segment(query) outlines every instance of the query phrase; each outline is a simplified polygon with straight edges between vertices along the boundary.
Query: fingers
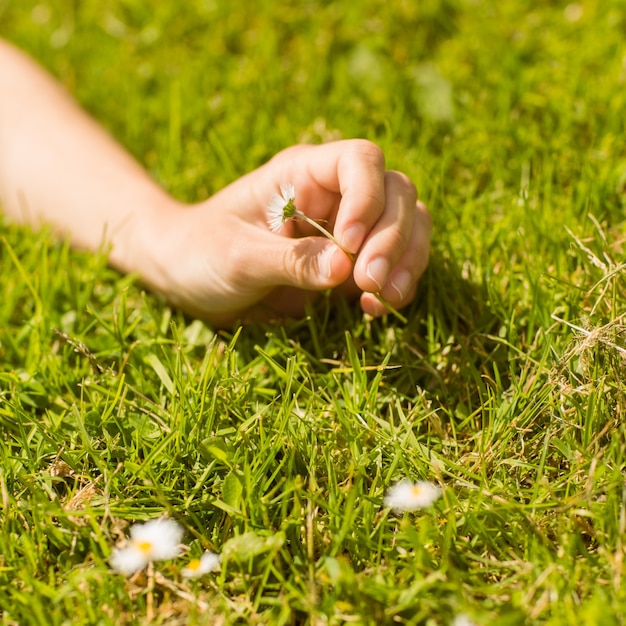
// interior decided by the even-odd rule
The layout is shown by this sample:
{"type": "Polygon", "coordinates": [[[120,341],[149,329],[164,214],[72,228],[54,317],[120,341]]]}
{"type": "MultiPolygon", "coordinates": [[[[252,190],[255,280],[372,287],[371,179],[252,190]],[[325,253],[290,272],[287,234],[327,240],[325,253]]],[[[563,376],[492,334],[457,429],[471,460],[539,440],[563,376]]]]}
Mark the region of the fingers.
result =
{"type": "Polygon", "coordinates": [[[355,266],[354,275],[357,285],[365,291],[380,292],[386,285],[392,271],[409,246],[416,214],[416,203],[417,195],[414,185],[405,175],[398,172],[386,172],[385,177],[385,210],[369,233],[361,249],[355,266]]]}
{"type": "MultiPolygon", "coordinates": [[[[391,268],[386,280],[378,291],[382,297],[396,308],[400,308],[410,303],[414,297],[418,281],[424,272],[428,264],[430,249],[431,217],[425,205],[418,201],[414,207],[412,226],[408,240],[401,256],[391,268]]],[[[378,290],[372,288],[371,281],[365,269],[366,274],[365,279],[370,280],[365,285],[357,283],[364,291],[361,297],[361,306],[366,313],[375,316],[383,315],[388,312],[382,303],[370,292],[378,290]]],[[[366,250],[364,246],[363,258],[359,257],[361,275],[363,271],[363,266],[367,267],[370,262],[365,254],[366,250]]],[[[358,271],[355,267],[355,276],[358,271]]]]}
{"type": "MultiPolygon", "coordinates": [[[[365,140],[350,140],[315,146],[295,146],[283,151],[262,169],[263,189],[275,189],[278,184],[289,182],[295,186],[297,208],[329,229],[345,250],[356,255],[355,267],[342,250],[324,238],[302,221],[286,223],[280,237],[267,233],[267,240],[261,251],[258,234],[255,243],[257,261],[252,268],[248,265],[247,274],[252,273],[259,284],[269,287],[282,285],[307,290],[317,290],[340,286],[342,292],[356,294],[362,291],[361,302],[364,310],[374,316],[388,312],[372,293],[379,293],[396,308],[406,305],[414,296],[417,282],[427,264],[429,251],[430,217],[424,205],[418,202],[415,187],[408,177],[399,172],[386,171],[384,156],[377,146],[365,140]]],[[[264,191],[255,202],[245,205],[259,204],[268,193],[264,191]]]]}
{"type": "MultiPolygon", "coordinates": [[[[366,239],[367,235],[385,210],[385,162],[383,153],[378,146],[366,140],[354,139],[314,146],[298,146],[287,149],[278,155],[281,168],[284,172],[283,176],[295,185],[297,206],[313,219],[327,221],[341,245],[349,252],[356,253],[366,239]]],[[[276,174],[270,161],[268,172],[272,177],[276,174]]]]}
{"type": "Polygon", "coordinates": [[[304,290],[320,290],[332,288],[347,280],[352,270],[352,262],[341,248],[324,237],[307,237],[294,239],[269,233],[261,235],[257,233],[253,254],[248,246],[242,248],[235,258],[231,258],[229,262],[231,268],[238,267],[245,276],[245,282],[249,281],[262,288],[273,288],[279,286],[295,287],[304,290]]]}
{"type": "Polygon", "coordinates": [[[383,153],[376,145],[366,141],[358,141],[353,143],[350,149],[343,152],[338,164],[337,171],[340,183],[341,200],[335,225],[335,235],[345,249],[352,253],[358,252],[370,231],[385,211],[386,202],[385,185],[386,187],[385,164],[383,153]]]}

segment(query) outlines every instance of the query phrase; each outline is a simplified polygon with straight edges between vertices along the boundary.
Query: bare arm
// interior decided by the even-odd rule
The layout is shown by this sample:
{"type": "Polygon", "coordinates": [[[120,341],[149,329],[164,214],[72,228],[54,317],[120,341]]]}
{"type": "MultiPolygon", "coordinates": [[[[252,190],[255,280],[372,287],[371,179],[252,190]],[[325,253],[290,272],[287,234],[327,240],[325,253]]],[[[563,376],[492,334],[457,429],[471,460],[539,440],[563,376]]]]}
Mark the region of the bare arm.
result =
{"type": "Polygon", "coordinates": [[[295,146],[282,151],[270,161],[198,205],[183,205],[164,192],[132,157],[74,103],[64,90],[26,55],[0,40],[0,205],[11,219],[36,226],[47,222],[79,247],[96,250],[106,243],[110,248],[109,262],[123,272],[137,272],[147,286],[165,295],[173,304],[222,326],[239,319],[281,314],[299,315],[312,292],[332,288],[361,299],[362,310],[377,316],[387,311],[372,294],[379,291],[395,307],[405,306],[414,296],[417,282],[428,262],[430,219],[426,208],[416,200],[416,188],[404,174],[386,170],[382,151],[365,140],[349,140],[317,146],[295,146]],[[335,236],[354,257],[348,257],[339,247],[303,224],[287,224],[278,235],[268,230],[265,209],[273,194],[285,183],[295,184],[298,210],[333,227],[335,236]]]}
{"type": "Polygon", "coordinates": [[[149,217],[154,210],[174,203],[129,154],[86,114],[54,80],[22,52],[0,40],[0,202],[2,209],[11,219],[37,227],[44,223],[53,225],[59,233],[70,234],[73,245],[95,250],[106,241],[112,245],[110,262],[123,271],[140,270],[140,222],[149,217]]]}

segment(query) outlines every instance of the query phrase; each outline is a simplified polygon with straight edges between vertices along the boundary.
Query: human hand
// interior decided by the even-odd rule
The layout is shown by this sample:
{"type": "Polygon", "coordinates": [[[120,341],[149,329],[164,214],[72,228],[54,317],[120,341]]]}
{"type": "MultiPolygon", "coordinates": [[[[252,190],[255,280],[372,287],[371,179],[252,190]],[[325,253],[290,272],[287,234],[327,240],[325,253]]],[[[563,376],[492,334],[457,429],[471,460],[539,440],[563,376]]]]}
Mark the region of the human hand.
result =
{"type": "Polygon", "coordinates": [[[217,325],[229,325],[238,319],[257,319],[280,315],[300,315],[313,292],[331,288],[350,297],[359,297],[363,311],[375,317],[389,312],[373,293],[378,293],[395,308],[402,308],[414,298],[417,282],[428,264],[431,221],[427,209],[418,201],[414,185],[404,174],[385,170],[383,154],[377,146],[364,140],[347,140],[321,145],[298,145],[282,151],[266,164],[231,184],[203,203],[189,207],[161,208],[144,227],[144,244],[150,260],[141,271],[144,280],[176,305],[217,325]],[[290,220],[275,234],[267,226],[267,206],[280,184],[294,184],[297,210],[320,223],[334,234],[341,247],[324,237],[304,221],[290,220]],[[356,256],[354,263],[344,250],[356,256]]]}

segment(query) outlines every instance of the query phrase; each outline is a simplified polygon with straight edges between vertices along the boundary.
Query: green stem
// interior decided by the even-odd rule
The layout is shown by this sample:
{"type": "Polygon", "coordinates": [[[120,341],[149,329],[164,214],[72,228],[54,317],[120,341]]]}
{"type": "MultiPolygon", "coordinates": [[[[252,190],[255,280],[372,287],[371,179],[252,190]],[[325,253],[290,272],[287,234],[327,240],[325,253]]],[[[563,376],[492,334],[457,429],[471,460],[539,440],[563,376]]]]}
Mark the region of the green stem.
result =
{"type": "MultiPolygon", "coordinates": [[[[332,241],[347,255],[350,260],[354,263],[356,258],[354,254],[347,251],[329,231],[314,220],[297,210],[296,209],[293,216],[303,220],[315,228],[325,236],[332,241]]],[[[388,310],[391,313],[404,323],[408,323],[408,319],[404,316],[390,304],[378,293],[374,293],[374,295],[380,303],[384,305],[388,310]]]]}
{"type": "Polygon", "coordinates": [[[315,228],[325,236],[332,241],[347,255],[350,260],[354,263],[355,259],[355,255],[344,248],[334,236],[334,235],[314,220],[297,210],[296,209],[294,215],[303,220],[315,228]]]}
{"type": "Polygon", "coordinates": [[[383,304],[388,310],[391,313],[404,323],[408,323],[408,319],[403,315],[383,298],[379,293],[372,293],[382,305],[383,304]]]}

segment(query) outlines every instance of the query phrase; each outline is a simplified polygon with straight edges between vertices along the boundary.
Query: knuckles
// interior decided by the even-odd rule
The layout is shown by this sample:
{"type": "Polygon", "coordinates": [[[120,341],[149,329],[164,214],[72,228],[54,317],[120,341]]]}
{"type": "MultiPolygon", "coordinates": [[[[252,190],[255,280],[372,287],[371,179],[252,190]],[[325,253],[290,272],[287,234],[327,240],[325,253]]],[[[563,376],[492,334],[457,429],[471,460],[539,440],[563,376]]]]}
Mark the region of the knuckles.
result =
{"type": "Polygon", "coordinates": [[[429,233],[432,231],[433,223],[432,215],[426,205],[422,201],[417,201],[416,209],[417,213],[417,217],[421,224],[424,229],[429,233]]]}
{"type": "Polygon", "coordinates": [[[384,170],[385,164],[385,157],[383,151],[377,144],[365,139],[354,139],[350,140],[345,140],[347,150],[357,157],[372,163],[380,170],[384,170]]]}
{"type": "Polygon", "coordinates": [[[391,188],[395,192],[408,200],[412,204],[416,203],[418,195],[416,187],[412,180],[404,173],[399,171],[388,171],[386,174],[385,182],[387,189],[391,188]]]}
{"type": "Polygon", "coordinates": [[[289,160],[308,150],[316,150],[333,145],[333,147],[341,147],[342,157],[353,158],[370,162],[377,168],[383,171],[385,166],[385,157],[383,151],[377,144],[365,139],[357,138],[359,139],[349,139],[317,145],[303,143],[293,145],[283,149],[274,156],[272,160],[276,159],[280,160],[284,159],[289,160]]]}

